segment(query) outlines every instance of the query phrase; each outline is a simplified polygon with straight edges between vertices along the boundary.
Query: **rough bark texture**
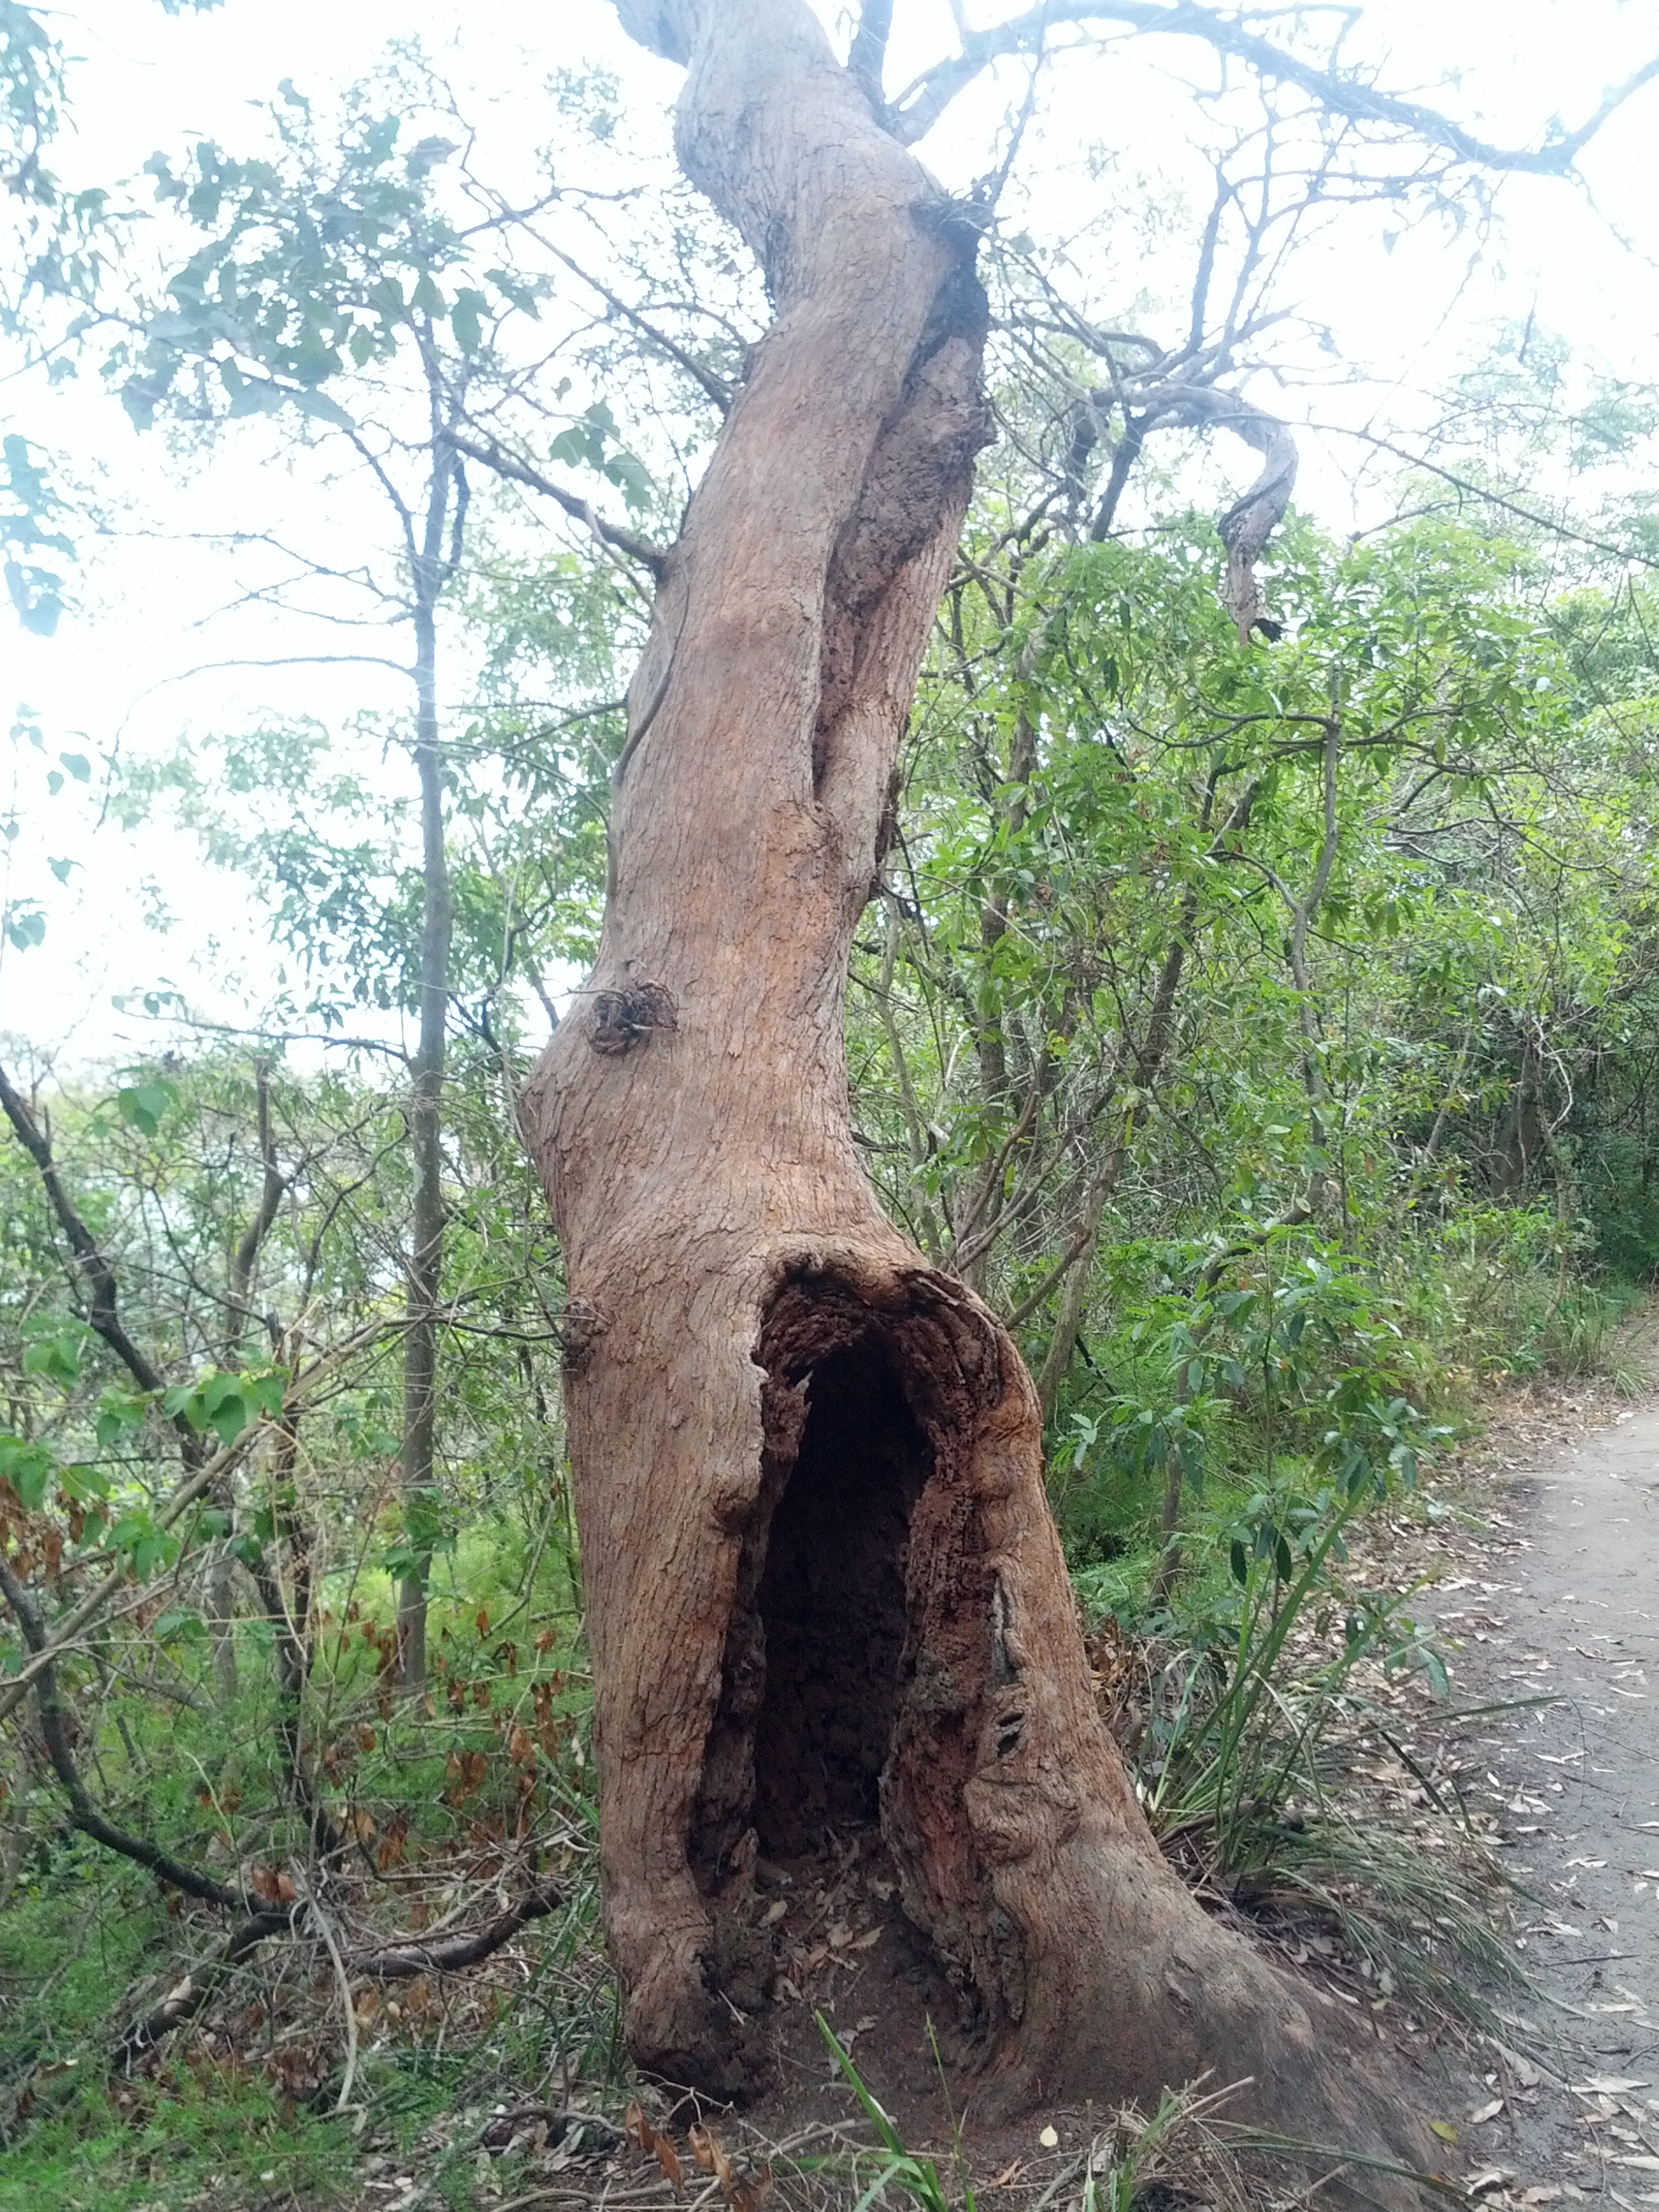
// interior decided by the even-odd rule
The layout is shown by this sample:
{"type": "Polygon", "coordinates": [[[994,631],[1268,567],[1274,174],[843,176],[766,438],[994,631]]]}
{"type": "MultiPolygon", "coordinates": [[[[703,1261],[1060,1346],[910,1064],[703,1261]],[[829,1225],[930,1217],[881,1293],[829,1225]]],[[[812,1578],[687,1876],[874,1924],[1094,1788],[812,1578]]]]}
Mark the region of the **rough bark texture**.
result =
{"type": "Polygon", "coordinates": [[[929,1268],[878,1209],[850,1139],[842,1021],[849,938],[882,866],[897,743],[988,423],[979,381],[986,305],[974,274],[975,233],[913,158],[884,135],[801,0],[629,0],[628,27],[690,69],[678,118],[684,166],[763,260],[777,313],[666,566],[614,799],[611,892],[597,968],[529,1086],[525,1113],[562,1236],[569,1285],[568,1419],[593,1654],[605,1909],[635,2057],[677,2079],[734,2092],[754,2075],[739,2021],[766,1979],[747,1903],[755,1856],[807,1848],[821,1829],[880,1819],[908,1914],[931,1937],[962,1993],[983,2070],[981,2106],[1104,2094],[1147,2096],[1212,2069],[1275,2085],[1260,2107],[1328,2140],[1360,2130],[1354,2065],[1328,2062],[1296,1991],[1197,1909],[1162,1862],[1094,1703],[1061,1552],[1044,1495],[1038,1401],[1012,1340],[966,1286],[929,1268]]]}

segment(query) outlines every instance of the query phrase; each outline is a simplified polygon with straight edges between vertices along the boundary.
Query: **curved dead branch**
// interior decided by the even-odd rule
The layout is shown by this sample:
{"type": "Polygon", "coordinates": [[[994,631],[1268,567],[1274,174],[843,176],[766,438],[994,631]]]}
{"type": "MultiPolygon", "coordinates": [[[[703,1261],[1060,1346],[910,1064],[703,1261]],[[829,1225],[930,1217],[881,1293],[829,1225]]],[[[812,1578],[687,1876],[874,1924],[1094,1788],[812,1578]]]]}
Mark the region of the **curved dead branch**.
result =
{"type": "Polygon", "coordinates": [[[1297,476],[1298,455],[1293,435],[1286,423],[1237,393],[1196,383],[1165,383],[1142,393],[1139,406],[1125,405],[1121,394],[1104,390],[1089,393],[1080,404],[1065,468],[1075,497],[1083,467],[1096,441],[1097,411],[1115,403],[1123,408],[1124,430],[1114,447],[1089,535],[1097,543],[1109,536],[1130,473],[1149,435],[1160,428],[1213,427],[1229,430],[1262,456],[1262,469],[1246,492],[1218,519],[1217,529],[1229,558],[1221,595],[1243,645],[1258,630],[1271,641],[1280,636],[1282,625],[1269,616],[1261,596],[1255,567],[1287,509],[1297,476]]]}
{"type": "Polygon", "coordinates": [[[1229,556],[1222,595],[1242,644],[1248,644],[1257,629],[1271,641],[1280,636],[1282,626],[1268,616],[1260,592],[1255,566],[1288,507],[1296,480],[1298,458],[1294,439],[1285,422],[1236,394],[1202,389],[1189,393],[1163,420],[1172,426],[1213,425],[1229,430],[1261,454],[1264,465],[1254,483],[1219,519],[1216,528],[1229,556]]]}
{"type": "MultiPolygon", "coordinates": [[[[411,1978],[422,1974],[459,1972],[486,1960],[529,1923],[554,1911],[564,1899],[562,1889],[534,1883],[520,1900],[476,1930],[428,1942],[415,1935],[375,1948],[343,1954],[343,1969],[349,1980],[386,1981],[411,1978]]],[[[185,1974],[150,2011],[125,2031],[113,2053],[115,2064],[128,2071],[164,2038],[197,2015],[228,1971],[261,1943],[283,1933],[296,1936],[311,1935],[309,1908],[298,1903],[289,1910],[252,1915],[234,1929],[214,1957],[185,1974]]]]}

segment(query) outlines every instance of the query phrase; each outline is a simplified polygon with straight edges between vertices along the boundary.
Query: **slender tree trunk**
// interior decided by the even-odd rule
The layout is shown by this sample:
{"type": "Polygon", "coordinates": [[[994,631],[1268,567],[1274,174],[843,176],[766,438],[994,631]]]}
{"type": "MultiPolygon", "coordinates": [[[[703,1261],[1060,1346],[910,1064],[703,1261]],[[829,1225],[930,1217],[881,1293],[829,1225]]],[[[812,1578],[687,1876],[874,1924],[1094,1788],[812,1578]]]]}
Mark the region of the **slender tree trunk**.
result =
{"type": "MultiPolygon", "coordinates": [[[[994,1152],[968,1193],[962,1225],[956,1236],[957,1273],[981,1296],[987,1285],[997,1224],[1003,1210],[1004,1183],[1018,1148],[1018,1141],[994,1152]]],[[[989,1115],[1012,1112],[1003,1008],[994,1000],[977,1012],[975,1036],[982,1098],[989,1115]]],[[[1006,780],[1010,789],[1003,819],[1010,842],[1020,836],[1029,815],[1029,784],[1036,763],[1036,728],[1030,714],[1022,708],[1010,740],[1006,780]]],[[[1016,886],[1010,874],[994,880],[981,912],[981,939],[989,984],[989,966],[1010,926],[1016,886]]],[[[1027,1096],[1019,1122],[1032,1121],[1048,1079],[1044,1057],[1027,1070],[1027,1096]]]]}
{"type": "Polygon", "coordinates": [[[851,1143],[842,1023],[849,942],[883,861],[897,743],[989,422],[979,381],[987,318],[970,222],[886,134],[802,0],[620,0],[627,27],[690,70],[678,118],[682,162],[764,262],[777,311],[666,566],[613,799],[611,890],[596,969],[531,1081],[524,1117],[555,1210],[568,1277],[566,1388],[592,1647],[605,1911],[635,2056],[677,2079],[737,2091],[757,2067],[721,1977],[767,1941],[750,1893],[757,1853],[805,1849],[826,1826],[878,1818],[908,1912],[964,1992],[984,2072],[978,2109],[1103,2094],[1146,2097],[1210,2069],[1256,2078],[1257,2110],[1329,2141],[1364,2132],[1364,2107],[1387,2102],[1364,2061],[1237,1936],[1205,1917],[1164,1863],[1094,1703],[1065,1564],[1044,1494],[1037,1398],[1010,1337],[969,1288],[929,1267],[880,1213],[851,1143]]]}
{"type": "Polygon", "coordinates": [[[441,1144],[452,903],[445,845],[443,770],[437,708],[435,610],[426,592],[417,590],[416,610],[417,715],[416,757],[421,797],[423,902],[420,956],[418,1046],[411,1073],[410,1141],[414,1184],[404,1348],[403,1483],[406,1536],[418,1557],[399,1585],[398,1621],[400,1678],[404,1691],[419,1691],[426,1680],[426,1622],[430,1537],[437,1508],[435,1454],[437,1343],[436,1327],[444,1231],[441,1144]]]}
{"type": "MultiPolygon", "coordinates": [[[[276,1155],[271,1121],[270,1061],[260,1055],[254,1066],[256,1131],[263,1173],[259,1199],[233,1255],[229,1283],[230,1317],[226,1357],[234,1364],[247,1354],[247,1340],[254,1317],[251,1301],[255,1270],[260,1251],[287,1186],[276,1155]]],[[[226,1540],[216,1547],[208,1573],[209,1610],[216,1685],[222,1705],[233,1705],[240,1689],[234,1623],[237,1616],[235,1566],[226,1540]]],[[[214,1502],[228,1512],[234,1508],[234,1482],[230,1477],[214,1502]]]]}

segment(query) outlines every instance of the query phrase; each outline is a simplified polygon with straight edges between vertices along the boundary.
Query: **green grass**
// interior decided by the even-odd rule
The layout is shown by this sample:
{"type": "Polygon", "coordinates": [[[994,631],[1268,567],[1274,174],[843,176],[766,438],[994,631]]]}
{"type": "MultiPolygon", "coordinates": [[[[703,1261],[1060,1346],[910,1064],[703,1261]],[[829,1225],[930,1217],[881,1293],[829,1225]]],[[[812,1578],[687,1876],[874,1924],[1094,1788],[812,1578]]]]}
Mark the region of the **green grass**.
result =
{"type": "MultiPolygon", "coordinates": [[[[156,2070],[128,2081],[109,2065],[122,1996],[147,1973],[174,1972],[182,1955],[211,1949],[205,1925],[188,1942],[143,1879],[88,1868],[73,1844],[54,1854],[0,1917],[0,2212],[168,2212],[195,2201],[216,2212],[297,2199],[309,2209],[362,2202],[360,2161],[370,2154],[440,2180],[435,2205],[465,2212],[477,2200],[471,2160],[477,2120],[501,2100],[562,2102],[568,2077],[602,2103],[626,2076],[614,1990],[602,1963],[592,1880],[563,1915],[536,1925],[523,1944],[531,1972],[503,1989],[502,2002],[447,2046],[432,2028],[366,2048],[347,2113],[331,2112],[341,2077],[338,2011],[325,1977],[289,1970],[285,2006],[246,2029],[234,2051],[210,2050],[189,2029],[177,2033],[156,2070]],[[316,2052],[320,2083],[313,2094],[286,2094],[269,2061],[295,2027],[316,2052]]],[[[284,1960],[274,1944],[210,2008],[246,2020],[284,1960]]],[[[510,2166],[494,2160],[496,2180],[510,2179],[510,2166]]]]}
{"type": "Polygon", "coordinates": [[[140,2208],[175,2208],[195,2199],[228,2209],[270,2197],[274,2182],[319,2208],[353,2201],[349,2119],[331,2121],[284,2110],[270,2089],[256,2081],[219,2081],[208,2086],[188,2081],[123,2110],[111,2092],[94,2084],[79,2088],[6,2154],[0,2176],[0,2207],[6,2212],[140,2212],[140,2208]]]}

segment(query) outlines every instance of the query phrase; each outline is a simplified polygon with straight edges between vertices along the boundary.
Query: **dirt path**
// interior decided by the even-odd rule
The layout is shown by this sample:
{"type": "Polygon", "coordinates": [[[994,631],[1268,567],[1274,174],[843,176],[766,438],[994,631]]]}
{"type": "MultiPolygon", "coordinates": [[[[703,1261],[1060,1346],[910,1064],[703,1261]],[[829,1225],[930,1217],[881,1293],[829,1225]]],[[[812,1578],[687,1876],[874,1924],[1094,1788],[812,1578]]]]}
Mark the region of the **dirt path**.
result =
{"type": "Polygon", "coordinates": [[[1422,1607],[1451,1645],[1457,1700],[1549,1700],[1496,1716],[1464,1742],[1467,1801],[1496,1814],[1510,1869],[1528,1893],[1519,1936],[1546,2001],[1533,2008],[1539,2028],[1562,2039],[1565,2094],[1498,2060],[1478,2112],[1501,2099],[1503,2108],[1461,2129],[1468,2154],[1510,2174],[1519,2201],[1544,2203],[1588,2195],[1621,2203],[1659,2204],[1659,1403],[1650,1403],[1549,1447],[1506,1439],[1510,1454],[1483,1469],[1475,1500],[1487,1528],[1462,1571],[1442,1578],[1422,1607]]]}

